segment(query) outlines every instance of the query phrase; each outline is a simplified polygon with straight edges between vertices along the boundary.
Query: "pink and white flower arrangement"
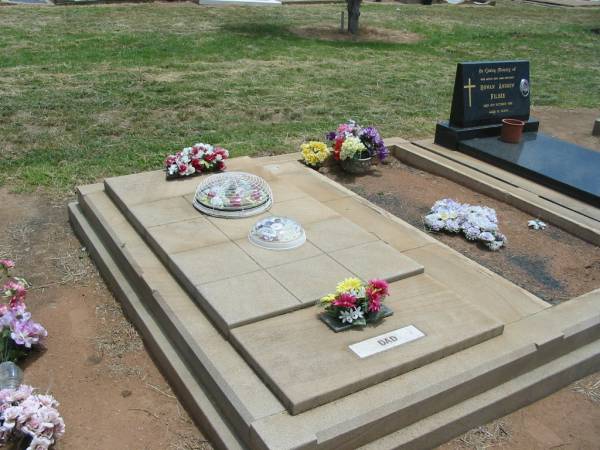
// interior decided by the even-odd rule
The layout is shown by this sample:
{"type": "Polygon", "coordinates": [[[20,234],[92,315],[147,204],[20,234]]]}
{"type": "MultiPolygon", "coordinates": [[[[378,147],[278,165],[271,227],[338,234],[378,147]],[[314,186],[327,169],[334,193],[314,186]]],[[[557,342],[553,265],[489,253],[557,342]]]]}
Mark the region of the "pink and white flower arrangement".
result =
{"type": "Polygon", "coordinates": [[[58,410],[59,403],[50,395],[35,394],[33,387],[26,385],[22,385],[15,389],[6,389],[0,390],[0,445],[13,441],[17,441],[25,438],[29,440],[28,450],[46,450],[65,434],[65,424],[58,410]]]}
{"type": "Polygon", "coordinates": [[[225,160],[229,158],[229,151],[220,147],[213,147],[211,144],[197,143],[191,147],[187,147],[175,154],[168,155],[165,161],[165,169],[168,179],[200,174],[204,172],[217,171],[221,171],[225,169],[225,160]]]}
{"type": "Polygon", "coordinates": [[[365,327],[368,323],[375,322],[381,319],[382,303],[389,294],[389,286],[386,281],[379,279],[372,279],[366,284],[356,278],[348,278],[339,283],[336,288],[336,293],[328,295],[320,299],[320,304],[325,310],[326,314],[338,320],[342,325],[347,324],[353,326],[365,327]]]}
{"type": "MultiPolygon", "coordinates": [[[[13,277],[7,279],[0,290],[0,298],[6,299],[7,303],[0,303],[0,361],[17,361],[25,356],[47,336],[47,331],[42,325],[32,320],[25,303],[26,292],[29,285],[23,278],[13,277]]],[[[12,260],[0,260],[0,265],[8,277],[8,268],[14,268],[15,264],[12,260]]]]}

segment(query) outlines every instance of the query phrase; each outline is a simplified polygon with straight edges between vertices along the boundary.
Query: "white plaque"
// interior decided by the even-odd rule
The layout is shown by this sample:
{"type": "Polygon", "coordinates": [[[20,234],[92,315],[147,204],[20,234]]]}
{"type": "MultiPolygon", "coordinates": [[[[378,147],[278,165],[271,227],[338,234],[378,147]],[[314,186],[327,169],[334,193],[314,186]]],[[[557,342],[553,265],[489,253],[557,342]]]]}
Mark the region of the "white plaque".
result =
{"type": "Polygon", "coordinates": [[[424,337],[424,333],[414,326],[410,325],[402,328],[397,329],[381,335],[353,344],[348,347],[361,358],[369,357],[373,355],[396,347],[418,339],[424,337]]]}

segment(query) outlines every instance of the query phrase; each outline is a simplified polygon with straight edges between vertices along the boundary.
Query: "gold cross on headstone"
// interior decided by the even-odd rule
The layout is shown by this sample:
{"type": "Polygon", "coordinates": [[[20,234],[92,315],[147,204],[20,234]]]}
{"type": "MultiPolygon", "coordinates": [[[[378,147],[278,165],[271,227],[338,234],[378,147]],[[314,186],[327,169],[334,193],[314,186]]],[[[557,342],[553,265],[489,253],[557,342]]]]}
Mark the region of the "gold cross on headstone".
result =
{"type": "Polygon", "coordinates": [[[471,90],[477,86],[472,84],[471,83],[471,78],[468,78],[468,84],[463,87],[466,89],[468,89],[468,91],[469,107],[473,106],[472,105],[472,101],[471,90]]]}

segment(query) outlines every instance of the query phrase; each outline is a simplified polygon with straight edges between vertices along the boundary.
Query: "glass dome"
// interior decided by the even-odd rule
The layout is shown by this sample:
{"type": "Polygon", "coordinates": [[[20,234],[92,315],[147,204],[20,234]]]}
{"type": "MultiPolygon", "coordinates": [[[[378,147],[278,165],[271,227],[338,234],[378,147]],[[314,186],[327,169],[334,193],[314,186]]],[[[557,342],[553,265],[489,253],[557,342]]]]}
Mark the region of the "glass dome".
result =
{"type": "Polygon", "coordinates": [[[204,213],[212,216],[233,218],[240,217],[246,217],[258,214],[269,209],[272,203],[272,192],[265,180],[258,176],[242,172],[227,172],[210,176],[198,186],[193,203],[195,208],[204,213]]]}
{"type": "Polygon", "coordinates": [[[248,238],[250,242],[262,248],[277,250],[286,250],[295,248],[301,246],[306,240],[305,232],[301,225],[292,219],[285,217],[279,217],[275,216],[266,218],[259,221],[251,228],[248,238]]]}

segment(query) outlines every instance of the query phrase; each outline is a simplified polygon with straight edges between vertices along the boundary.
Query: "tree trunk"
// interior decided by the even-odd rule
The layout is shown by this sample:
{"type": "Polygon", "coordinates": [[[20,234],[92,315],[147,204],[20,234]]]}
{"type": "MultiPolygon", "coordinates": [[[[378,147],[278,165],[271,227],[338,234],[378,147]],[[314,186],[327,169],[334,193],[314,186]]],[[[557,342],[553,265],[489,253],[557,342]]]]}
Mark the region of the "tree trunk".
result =
{"type": "Polygon", "coordinates": [[[348,18],[348,30],[351,34],[356,35],[358,34],[359,24],[360,8],[361,0],[347,0],[348,18]]]}

